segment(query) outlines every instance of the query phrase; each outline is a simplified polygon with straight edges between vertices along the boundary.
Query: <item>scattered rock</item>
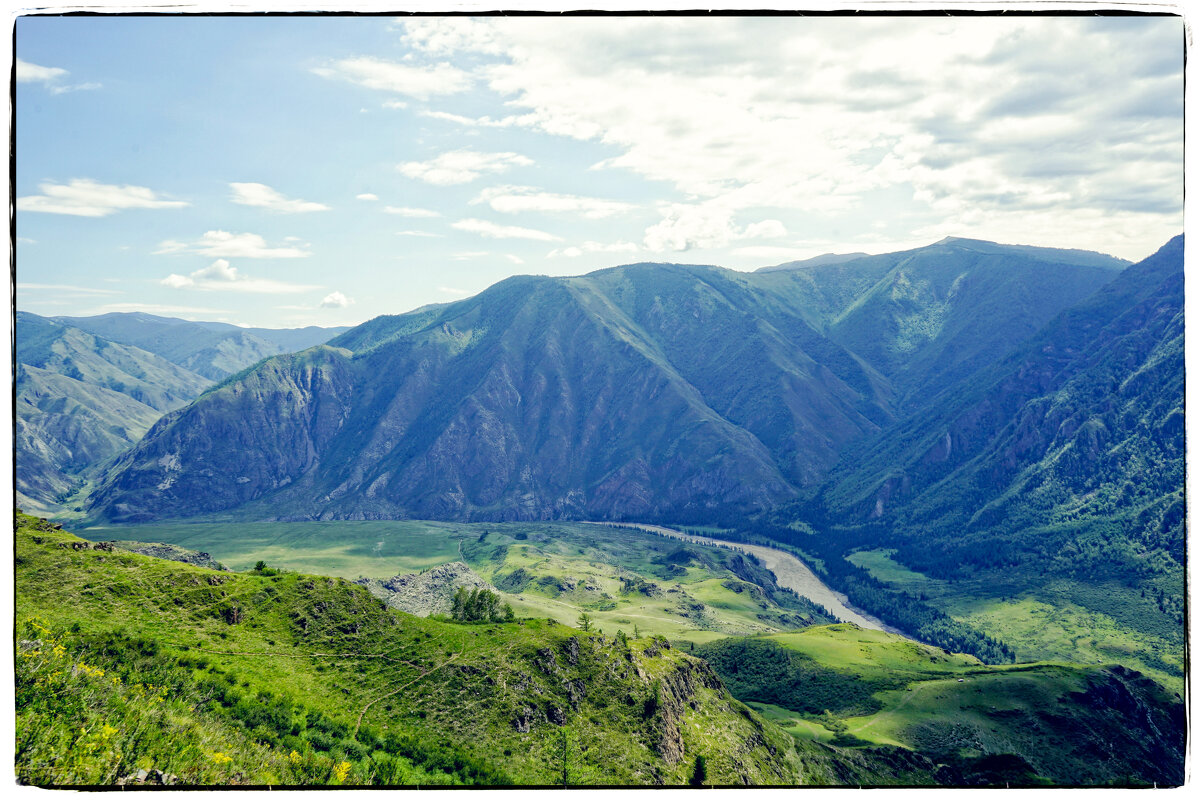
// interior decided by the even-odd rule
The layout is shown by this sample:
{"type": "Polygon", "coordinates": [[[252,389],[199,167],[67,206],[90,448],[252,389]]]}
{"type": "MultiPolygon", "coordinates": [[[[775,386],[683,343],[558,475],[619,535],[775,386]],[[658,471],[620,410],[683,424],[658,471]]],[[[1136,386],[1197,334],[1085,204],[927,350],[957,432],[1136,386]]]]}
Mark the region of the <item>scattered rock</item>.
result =
{"type": "Polygon", "coordinates": [[[381,599],[391,608],[424,617],[434,614],[449,614],[453,606],[453,597],[459,586],[468,589],[494,589],[465,563],[455,562],[436,566],[419,573],[398,575],[385,581],[375,579],[361,578],[356,582],[381,599]]]}

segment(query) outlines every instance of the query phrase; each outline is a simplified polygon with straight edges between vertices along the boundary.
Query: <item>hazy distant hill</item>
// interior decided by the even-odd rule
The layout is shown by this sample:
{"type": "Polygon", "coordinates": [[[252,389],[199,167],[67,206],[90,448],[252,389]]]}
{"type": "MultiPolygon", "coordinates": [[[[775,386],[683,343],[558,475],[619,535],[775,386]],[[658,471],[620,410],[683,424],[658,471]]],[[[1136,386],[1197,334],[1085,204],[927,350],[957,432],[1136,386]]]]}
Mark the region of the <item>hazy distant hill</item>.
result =
{"type": "Polygon", "coordinates": [[[136,442],[163,413],[184,406],[212,382],[207,379],[140,348],[111,342],[71,326],[32,314],[18,311],[16,335],[16,416],[15,441],[18,502],[30,509],[46,510],[58,507],[61,498],[72,491],[88,471],[136,442]]]}
{"type": "Polygon", "coordinates": [[[194,323],[139,314],[115,314],[86,318],[46,318],[23,311],[16,314],[16,442],[18,502],[29,509],[52,513],[97,467],[139,440],[159,417],[192,401],[217,378],[295,345],[299,348],[344,329],[307,329],[268,331],[271,341],[222,323],[194,323]],[[198,374],[180,363],[201,365],[208,375],[198,374]]]}
{"type": "Polygon", "coordinates": [[[777,265],[759,268],[756,273],[765,273],[792,270],[845,262],[868,256],[866,252],[856,252],[846,254],[828,253],[806,259],[789,262],[777,265]]]}
{"type": "Polygon", "coordinates": [[[1055,263],[1050,251],[952,239],[918,250],[796,270],[747,274],[711,267],[640,263],[573,278],[513,277],[468,300],[371,321],[330,341],[331,347],[267,361],[164,420],[122,461],[95,496],[93,508],[110,519],[138,520],[232,510],[263,517],[606,518],[703,517],[717,509],[768,509],[824,479],[846,448],[889,427],[896,416],[896,387],[933,386],[970,375],[1057,313],[1116,276],[1120,261],[1068,251],[1055,263]],[[923,328],[903,323],[912,315],[941,320],[923,328]]]}
{"type": "Polygon", "coordinates": [[[175,409],[191,400],[210,384],[210,380],[140,347],[117,343],[64,322],[24,312],[17,312],[16,361],[95,386],[111,389],[161,412],[175,409]]]}
{"type": "Polygon", "coordinates": [[[139,313],[110,313],[91,317],[56,317],[57,320],[113,341],[142,348],[212,380],[219,380],[269,356],[301,350],[326,341],[347,329],[343,327],[322,328],[314,326],[292,329],[245,328],[218,322],[198,322],[139,313]]]}

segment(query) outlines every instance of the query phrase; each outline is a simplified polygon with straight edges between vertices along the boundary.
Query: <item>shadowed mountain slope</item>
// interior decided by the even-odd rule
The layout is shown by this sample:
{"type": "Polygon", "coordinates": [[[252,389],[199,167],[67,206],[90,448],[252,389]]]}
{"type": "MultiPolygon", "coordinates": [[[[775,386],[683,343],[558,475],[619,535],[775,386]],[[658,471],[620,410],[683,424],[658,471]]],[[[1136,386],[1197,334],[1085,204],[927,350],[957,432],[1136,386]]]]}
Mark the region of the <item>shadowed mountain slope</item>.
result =
{"type": "Polygon", "coordinates": [[[871,441],[851,449],[824,494],[828,518],[842,525],[860,525],[865,544],[896,549],[896,560],[918,572],[938,578],[1046,589],[1055,579],[1072,601],[1182,648],[1183,579],[1186,533],[1184,387],[1183,238],[1177,237],[1086,300],[1065,311],[1009,357],[871,441]]]}

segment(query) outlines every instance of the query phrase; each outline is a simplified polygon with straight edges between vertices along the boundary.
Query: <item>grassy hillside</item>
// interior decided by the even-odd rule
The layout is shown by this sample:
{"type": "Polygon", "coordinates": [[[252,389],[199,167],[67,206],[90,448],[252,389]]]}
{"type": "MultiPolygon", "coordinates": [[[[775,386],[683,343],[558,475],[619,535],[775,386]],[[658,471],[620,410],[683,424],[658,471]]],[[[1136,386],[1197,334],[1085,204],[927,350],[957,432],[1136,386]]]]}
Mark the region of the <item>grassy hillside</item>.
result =
{"type": "MultiPolygon", "coordinates": [[[[1093,587],[1080,581],[1055,580],[1031,590],[1018,575],[1005,580],[987,579],[956,582],[927,576],[897,564],[890,549],[859,550],[848,557],[851,562],[868,570],[874,577],[902,591],[920,597],[948,614],[1011,645],[1021,660],[1042,659],[1088,664],[1115,662],[1151,676],[1173,692],[1183,692],[1185,669],[1183,631],[1159,605],[1159,594],[1152,583],[1149,593],[1115,583],[1093,587]],[[1117,617],[1088,607],[1102,604],[1120,609],[1117,617]],[[1110,595],[1104,601],[1093,596],[1102,593],[1110,595]]],[[[1182,587],[1169,587],[1163,595],[1183,597],[1182,587]]]]}
{"type": "Polygon", "coordinates": [[[1091,667],[1052,663],[994,666],[881,632],[838,625],[810,628],[802,632],[718,641],[699,648],[736,697],[748,702],[797,738],[864,750],[887,746],[908,749],[957,774],[956,783],[1009,782],[1015,784],[1120,785],[1177,784],[1183,780],[1185,713],[1181,699],[1145,676],[1119,666],[1091,667]]]}
{"type": "Polygon", "coordinates": [[[620,640],[538,619],[487,625],[465,625],[390,612],[364,590],[343,580],[291,573],[230,574],[98,547],[21,514],[16,524],[17,694],[17,766],[22,781],[38,784],[105,784],[142,779],[189,783],[316,784],[560,783],[565,767],[569,783],[685,784],[699,755],[705,756],[709,781],[720,784],[793,784],[801,781],[803,767],[790,738],[730,697],[709,667],[654,638],[620,640]]]}
{"type": "Polygon", "coordinates": [[[772,574],[750,558],[727,549],[690,545],[637,531],[571,523],[450,523],[419,521],[350,521],[286,523],[161,523],[139,526],[107,526],[80,531],[94,541],[121,539],[162,542],[205,551],[235,569],[248,570],[259,560],[291,570],[321,573],[353,580],[362,577],[382,579],[461,559],[500,590],[519,615],[547,617],[572,626],[585,610],[597,628],[611,635],[620,630],[700,642],[726,634],[774,632],[832,620],[822,610],[778,587],[772,574]]]}

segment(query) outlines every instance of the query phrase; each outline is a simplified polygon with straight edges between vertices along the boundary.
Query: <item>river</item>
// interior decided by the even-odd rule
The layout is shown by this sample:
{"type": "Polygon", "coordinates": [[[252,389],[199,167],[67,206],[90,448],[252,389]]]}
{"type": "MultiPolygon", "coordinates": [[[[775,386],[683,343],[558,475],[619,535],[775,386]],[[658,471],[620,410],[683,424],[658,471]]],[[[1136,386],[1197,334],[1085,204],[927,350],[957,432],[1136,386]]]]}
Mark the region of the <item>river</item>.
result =
{"type": "Polygon", "coordinates": [[[591,524],[617,528],[629,528],[704,545],[718,545],[733,548],[756,556],[776,577],[777,583],[822,606],[841,621],[853,623],[863,628],[879,630],[900,635],[906,635],[876,618],[849,605],[847,597],[825,585],[808,566],[790,553],[770,547],[722,540],[688,534],[677,530],[655,525],[630,523],[586,522],[591,524]]]}

